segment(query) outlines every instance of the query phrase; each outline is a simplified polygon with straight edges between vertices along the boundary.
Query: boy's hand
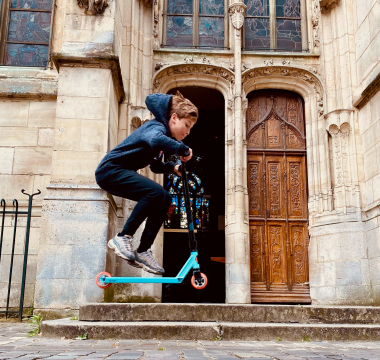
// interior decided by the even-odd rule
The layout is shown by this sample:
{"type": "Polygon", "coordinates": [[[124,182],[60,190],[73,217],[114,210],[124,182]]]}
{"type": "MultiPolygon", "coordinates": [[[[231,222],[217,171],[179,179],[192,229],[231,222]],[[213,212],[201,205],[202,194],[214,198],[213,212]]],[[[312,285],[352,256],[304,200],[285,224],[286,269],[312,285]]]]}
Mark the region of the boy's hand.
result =
{"type": "Polygon", "coordinates": [[[189,148],[189,154],[190,152],[189,156],[183,157],[185,156],[180,156],[180,158],[182,162],[186,162],[190,160],[192,157],[193,153],[191,148],[189,148]]]}
{"type": "Polygon", "coordinates": [[[174,171],[177,175],[181,177],[181,172],[179,170],[180,165],[175,165],[174,170],[174,171]]]}

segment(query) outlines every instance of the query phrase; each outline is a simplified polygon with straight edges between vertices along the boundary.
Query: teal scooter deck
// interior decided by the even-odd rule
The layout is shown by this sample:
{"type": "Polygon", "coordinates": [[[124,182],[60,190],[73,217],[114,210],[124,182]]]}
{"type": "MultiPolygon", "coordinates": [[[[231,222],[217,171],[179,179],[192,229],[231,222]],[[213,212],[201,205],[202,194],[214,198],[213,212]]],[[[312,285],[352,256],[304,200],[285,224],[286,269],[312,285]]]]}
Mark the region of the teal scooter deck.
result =
{"type": "Polygon", "coordinates": [[[170,283],[174,284],[181,283],[189,272],[189,271],[199,269],[199,265],[197,261],[198,252],[192,252],[189,259],[187,261],[176,277],[111,277],[108,276],[104,273],[100,273],[98,281],[105,286],[109,284],[124,283],[170,283]]]}
{"type": "Polygon", "coordinates": [[[185,162],[180,167],[182,174],[183,190],[185,201],[187,217],[189,228],[190,257],[189,258],[176,277],[114,277],[110,274],[106,272],[102,272],[98,274],[95,280],[98,287],[105,289],[113,284],[124,283],[158,283],[177,284],[181,283],[189,272],[193,269],[193,274],[191,281],[192,286],[197,289],[202,289],[206,287],[208,281],[206,275],[200,272],[200,267],[197,258],[198,254],[197,247],[197,243],[195,238],[194,227],[190,205],[190,199],[188,187],[188,181],[185,162]]]}

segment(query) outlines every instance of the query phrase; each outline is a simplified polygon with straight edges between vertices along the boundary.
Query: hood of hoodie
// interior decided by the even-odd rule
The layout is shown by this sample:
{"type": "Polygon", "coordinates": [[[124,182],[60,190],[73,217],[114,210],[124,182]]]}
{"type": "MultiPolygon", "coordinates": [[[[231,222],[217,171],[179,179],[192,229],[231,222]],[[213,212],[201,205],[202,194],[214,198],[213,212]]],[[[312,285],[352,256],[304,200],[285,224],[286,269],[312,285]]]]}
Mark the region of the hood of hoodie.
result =
{"type": "Polygon", "coordinates": [[[169,123],[168,125],[169,106],[172,96],[173,95],[159,94],[158,93],[150,95],[146,98],[145,102],[149,111],[153,114],[156,120],[163,124],[170,134],[169,123]]]}

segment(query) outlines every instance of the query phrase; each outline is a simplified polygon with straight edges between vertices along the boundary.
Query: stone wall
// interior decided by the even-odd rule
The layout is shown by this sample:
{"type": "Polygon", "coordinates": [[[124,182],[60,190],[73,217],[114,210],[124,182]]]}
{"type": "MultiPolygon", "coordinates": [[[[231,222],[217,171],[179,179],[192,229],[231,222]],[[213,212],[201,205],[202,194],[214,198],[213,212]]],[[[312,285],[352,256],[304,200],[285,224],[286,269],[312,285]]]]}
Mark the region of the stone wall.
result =
{"type": "MultiPolygon", "coordinates": [[[[12,210],[12,199],[18,199],[20,211],[27,211],[28,197],[21,193],[21,188],[30,194],[40,189],[43,193],[34,198],[32,214],[26,283],[25,302],[25,307],[33,307],[37,260],[39,249],[41,208],[51,174],[56,102],[52,101],[24,100],[14,100],[0,99],[0,197],[6,201],[8,211],[12,210]]],[[[26,217],[20,215],[17,222],[17,231],[13,269],[11,299],[10,306],[18,308],[21,284],[26,225],[26,217]]],[[[4,238],[2,248],[0,268],[0,307],[6,306],[7,289],[13,238],[13,228],[15,221],[14,215],[10,215],[5,218],[4,238]]]]}
{"type": "Polygon", "coordinates": [[[380,1],[372,0],[365,2],[356,1],[356,52],[358,79],[356,94],[356,101],[359,105],[358,121],[359,125],[358,137],[361,155],[359,162],[362,186],[365,190],[362,197],[363,215],[365,226],[369,260],[369,268],[370,280],[373,291],[374,304],[380,305],[380,179],[380,146],[379,142],[380,126],[380,85],[374,80],[380,76],[380,1]]]}

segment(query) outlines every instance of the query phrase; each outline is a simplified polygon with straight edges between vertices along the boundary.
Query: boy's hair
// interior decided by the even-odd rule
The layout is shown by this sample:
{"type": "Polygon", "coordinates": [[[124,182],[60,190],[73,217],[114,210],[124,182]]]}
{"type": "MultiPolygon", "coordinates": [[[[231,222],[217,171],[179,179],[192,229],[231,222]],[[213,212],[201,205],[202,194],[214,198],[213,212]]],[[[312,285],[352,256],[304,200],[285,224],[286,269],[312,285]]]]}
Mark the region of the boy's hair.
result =
{"type": "Polygon", "coordinates": [[[189,100],[185,98],[184,97],[178,90],[177,94],[172,96],[170,109],[169,112],[169,118],[171,117],[173,113],[176,113],[179,118],[190,118],[193,120],[192,121],[196,122],[198,117],[198,110],[196,106],[189,100]]]}

